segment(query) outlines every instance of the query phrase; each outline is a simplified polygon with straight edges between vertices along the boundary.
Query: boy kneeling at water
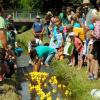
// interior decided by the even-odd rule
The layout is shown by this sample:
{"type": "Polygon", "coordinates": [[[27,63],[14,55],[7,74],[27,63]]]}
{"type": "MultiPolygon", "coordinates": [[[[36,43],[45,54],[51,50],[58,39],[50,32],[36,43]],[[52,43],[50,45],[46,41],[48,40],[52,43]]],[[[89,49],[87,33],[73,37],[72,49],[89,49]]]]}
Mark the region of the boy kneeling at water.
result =
{"type": "Polygon", "coordinates": [[[32,48],[34,49],[30,51],[30,56],[33,62],[34,66],[34,71],[39,71],[41,67],[41,63],[42,61],[47,68],[50,64],[50,63],[56,52],[56,50],[55,49],[48,46],[43,46],[45,45],[41,46],[38,46],[34,48],[32,48]]]}

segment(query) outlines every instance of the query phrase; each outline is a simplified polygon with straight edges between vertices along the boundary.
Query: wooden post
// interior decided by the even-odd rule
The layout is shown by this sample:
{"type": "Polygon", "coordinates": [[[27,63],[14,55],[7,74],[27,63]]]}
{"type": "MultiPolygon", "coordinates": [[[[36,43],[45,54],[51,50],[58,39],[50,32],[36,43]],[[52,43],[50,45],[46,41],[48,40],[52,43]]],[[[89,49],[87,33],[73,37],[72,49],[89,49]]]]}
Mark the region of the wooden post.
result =
{"type": "Polygon", "coordinates": [[[32,18],[32,14],[30,12],[30,21],[32,18]]]}
{"type": "Polygon", "coordinates": [[[17,18],[17,10],[16,12],[16,20],[17,18]]]}

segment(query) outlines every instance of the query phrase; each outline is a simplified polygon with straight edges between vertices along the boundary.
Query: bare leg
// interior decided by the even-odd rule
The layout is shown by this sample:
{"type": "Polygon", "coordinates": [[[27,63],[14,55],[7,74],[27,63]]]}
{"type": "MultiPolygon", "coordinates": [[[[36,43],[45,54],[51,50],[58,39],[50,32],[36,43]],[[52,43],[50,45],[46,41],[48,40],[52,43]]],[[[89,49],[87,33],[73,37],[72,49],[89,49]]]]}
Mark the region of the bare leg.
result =
{"type": "Polygon", "coordinates": [[[98,69],[99,67],[98,60],[94,60],[93,63],[94,61],[94,68],[93,72],[94,74],[94,78],[97,79],[98,77],[98,69]]]}

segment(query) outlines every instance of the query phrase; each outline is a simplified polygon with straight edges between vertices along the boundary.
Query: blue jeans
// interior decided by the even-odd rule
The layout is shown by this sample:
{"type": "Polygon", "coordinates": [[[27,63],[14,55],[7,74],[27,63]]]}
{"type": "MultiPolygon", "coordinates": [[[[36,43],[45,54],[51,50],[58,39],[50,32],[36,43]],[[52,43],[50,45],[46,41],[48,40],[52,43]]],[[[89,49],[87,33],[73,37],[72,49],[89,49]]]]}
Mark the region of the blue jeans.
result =
{"type": "Polygon", "coordinates": [[[50,64],[50,63],[52,59],[55,55],[55,53],[51,53],[53,54],[49,54],[46,59],[45,62],[45,64],[50,64]]]}

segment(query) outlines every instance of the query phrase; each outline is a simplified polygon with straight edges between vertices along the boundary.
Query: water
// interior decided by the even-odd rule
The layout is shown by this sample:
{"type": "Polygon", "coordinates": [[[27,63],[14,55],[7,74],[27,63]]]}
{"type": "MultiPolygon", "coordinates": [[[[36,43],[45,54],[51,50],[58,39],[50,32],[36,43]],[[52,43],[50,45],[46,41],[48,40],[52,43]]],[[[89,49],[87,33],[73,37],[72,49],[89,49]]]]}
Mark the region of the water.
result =
{"type": "Polygon", "coordinates": [[[22,89],[21,93],[22,97],[22,100],[31,100],[31,97],[28,86],[28,82],[22,82],[21,85],[22,89]]]}
{"type": "MultiPolygon", "coordinates": [[[[17,58],[18,68],[19,70],[20,68],[20,74],[25,75],[25,73],[28,73],[32,71],[32,66],[29,66],[29,62],[28,64],[30,58],[29,57],[28,55],[21,55],[21,56],[17,58]]],[[[32,100],[31,95],[29,91],[28,85],[28,81],[24,81],[26,80],[22,81],[21,82],[21,87],[22,89],[20,93],[21,93],[22,99],[23,100],[31,100],[31,98],[32,100]]],[[[48,67],[42,66],[40,70],[41,72],[45,72],[49,73],[53,72],[52,68],[48,67]]],[[[60,91],[57,91],[57,93],[54,93],[52,96],[53,100],[56,100],[56,97],[59,97],[61,99],[59,100],[64,100],[62,98],[62,94],[61,96],[62,92],[61,94],[60,91]]],[[[51,84],[47,90],[50,91],[52,89],[56,89],[55,86],[52,85],[51,84]]],[[[38,96],[35,97],[36,100],[40,100],[40,97],[38,96]]]]}

